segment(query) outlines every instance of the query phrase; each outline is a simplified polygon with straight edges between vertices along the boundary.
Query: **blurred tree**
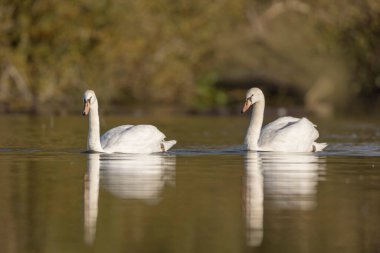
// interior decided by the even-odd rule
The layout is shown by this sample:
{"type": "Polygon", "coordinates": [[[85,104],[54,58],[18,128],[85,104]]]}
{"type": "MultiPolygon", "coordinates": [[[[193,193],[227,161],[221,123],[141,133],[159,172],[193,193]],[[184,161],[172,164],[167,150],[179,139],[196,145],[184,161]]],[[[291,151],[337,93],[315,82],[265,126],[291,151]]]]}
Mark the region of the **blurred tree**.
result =
{"type": "Polygon", "coordinates": [[[60,1],[54,0],[0,0],[0,100],[3,110],[13,111],[18,110],[42,112],[46,110],[70,110],[79,103],[81,94],[85,88],[93,88],[101,95],[104,104],[156,104],[175,104],[187,108],[201,108],[226,104],[229,100],[224,90],[214,85],[219,81],[227,79],[237,83],[242,80],[248,80],[252,85],[260,85],[255,80],[267,79],[281,89],[288,88],[297,89],[303,97],[305,104],[310,110],[328,115],[337,110],[351,109],[348,102],[354,98],[364,104],[374,104],[380,93],[379,31],[380,27],[380,3],[376,0],[353,0],[333,2],[325,0],[275,0],[271,1],[225,0],[206,1],[202,0],[186,1],[159,0],[155,1],[95,0],[60,1]]]}

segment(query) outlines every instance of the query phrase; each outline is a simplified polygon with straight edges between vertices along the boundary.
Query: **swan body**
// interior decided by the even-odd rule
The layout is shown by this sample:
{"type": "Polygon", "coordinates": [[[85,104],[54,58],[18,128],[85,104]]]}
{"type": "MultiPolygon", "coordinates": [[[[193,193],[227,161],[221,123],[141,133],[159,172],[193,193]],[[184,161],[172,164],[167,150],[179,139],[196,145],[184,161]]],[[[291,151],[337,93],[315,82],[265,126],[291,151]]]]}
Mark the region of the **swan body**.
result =
{"type": "Polygon", "coordinates": [[[306,118],[285,117],[281,117],[265,126],[261,129],[263,121],[265,102],[264,93],[258,88],[252,88],[247,92],[246,99],[242,112],[242,113],[248,110],[252,105],[253,107],[251,119],[245,139],[245,145],[247,150],[266,151],[300,152],[314,152],[323,150],[328,145],[325,143],[316,143],[315,141],[319,136],[316,126],[306,118]]]}
{"type": "Polygon", "coordinates": [[[98,104],[95,92],[91,90],[87,90],[84,94],[83,99],[84,105],[83,116],[89,115],[89,130],[87,146],[87,151],[110,153],[149,153],[164,152],[168,150],[177,143],[175,140],[165,141],[166,136],[154,126],[150,125],[124,125],[113,128],[109,130],[100,137],[99,123],[98,104]]]}

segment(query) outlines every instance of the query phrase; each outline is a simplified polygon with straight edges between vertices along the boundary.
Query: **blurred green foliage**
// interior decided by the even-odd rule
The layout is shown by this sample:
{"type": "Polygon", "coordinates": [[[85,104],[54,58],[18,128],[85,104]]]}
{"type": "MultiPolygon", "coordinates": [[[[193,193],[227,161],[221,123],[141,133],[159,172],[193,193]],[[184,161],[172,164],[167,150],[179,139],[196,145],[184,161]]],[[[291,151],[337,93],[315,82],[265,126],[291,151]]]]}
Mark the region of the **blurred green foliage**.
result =
{"type": "Polygon", "coordinates": [[[201,110],[215,105],[225,105],[227,102],[227,95],[221,90],[216,88],[215,85],[218,80],[218,74],[215,72],[210,72],[200,77],[197,81],[196,79],[197,89],[196,100],[193,106],[201,110]]]}
{"type": "Polygon", "coordinates": [[[337,110],[350,110],[354,101],[369,105],[377,102],[380,91],[380,2],[376,0],[351,0],[334,2],[326,0],[280,0],[276,1],[220,0],[211,1],[199,0],[189,1],[149,0],[69,0],[65,1],[51,0],[0,0],[0,104],[3,111],[68,111],[78,106],[83,90],[93,88],[102,97],[102,104],[137,105],[144,103],[181,106],[186,109],[224,105],[229,103],[228,94],[215,85],[220,80],[250,80],[255,87],[257,78],[269,80],[280,88],[290,86],[299,90],[306,107],[321,114],[331,114],[337,110]]]}

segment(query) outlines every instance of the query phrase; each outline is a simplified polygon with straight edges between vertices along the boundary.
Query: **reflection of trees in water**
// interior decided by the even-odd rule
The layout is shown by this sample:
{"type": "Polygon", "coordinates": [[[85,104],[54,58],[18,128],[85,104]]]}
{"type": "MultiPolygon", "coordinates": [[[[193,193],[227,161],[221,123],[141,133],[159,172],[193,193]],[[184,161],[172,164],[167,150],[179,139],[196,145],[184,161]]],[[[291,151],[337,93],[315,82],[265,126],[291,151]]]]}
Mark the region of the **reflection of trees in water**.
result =
{"type": "Polygon", "coordinates": [[[282,153],[262,152],[249,152],[246,154],[245,167],[246,172],[245,201],[245,209],[247,233],[247,244],[250,246],[260,246],[264,236],[263,232],[264,226],[264,198],[267,205],[279,209],[302,210],[312,210],[315,206],[319,171],[325,168],[318,162],[319,158],[313,154],[282,153]]]}
{"type": "Polygon", "coordinates": [[[124,199],[135,200],[141,200],[151,204],[159,201],[161,191],[166,183],[173,184],[175,179],[175,157],[159,154],[145,155],[122,155],[88,154],[87,172],[85,178],[85,198],[84,196],[85,218],[84,222],[85,230],[85,242],[91,245],[95,238],[98,208],[99,182],[107,190],[117,197],[124,199]]]}

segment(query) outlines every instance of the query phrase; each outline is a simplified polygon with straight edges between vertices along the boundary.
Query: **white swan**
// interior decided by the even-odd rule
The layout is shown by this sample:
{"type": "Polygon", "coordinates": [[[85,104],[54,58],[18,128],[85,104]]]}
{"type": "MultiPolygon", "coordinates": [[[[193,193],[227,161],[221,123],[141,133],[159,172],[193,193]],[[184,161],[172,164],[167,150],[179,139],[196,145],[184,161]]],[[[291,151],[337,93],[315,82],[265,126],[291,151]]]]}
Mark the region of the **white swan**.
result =
{"type": "Polygon", "coordinates": [[[176,140],[164,141],[165,135],[154,126],[150,125],[124,125],[113,128],[109,130],[100,137],[98,107],[98,102],[94,91],[88,89],[84,94],[83,99],[84,105],[83,114],[84,116],[89,115],[89,128],[87,148],[88,151],[111,153],[147,153],[164,152],[168,150],[176,144],[176,140]]]}
{"type": "Polygon", "coordinates": [[[241,113],[245,112],[253,105],[255,105],[252,111],[252,114],[245,140],[246,149],[255,151],[276,151],[299,152],[314,152],[323,150],[328,145],[325,143],[316,143],[315,140],[320,136],[314,124],[305,118],[282,117],[268,124],[261,129],[263,121],[265,102],[264,93],[258,88],[251,88],[247,93],[245,103],[241,113]]]}

